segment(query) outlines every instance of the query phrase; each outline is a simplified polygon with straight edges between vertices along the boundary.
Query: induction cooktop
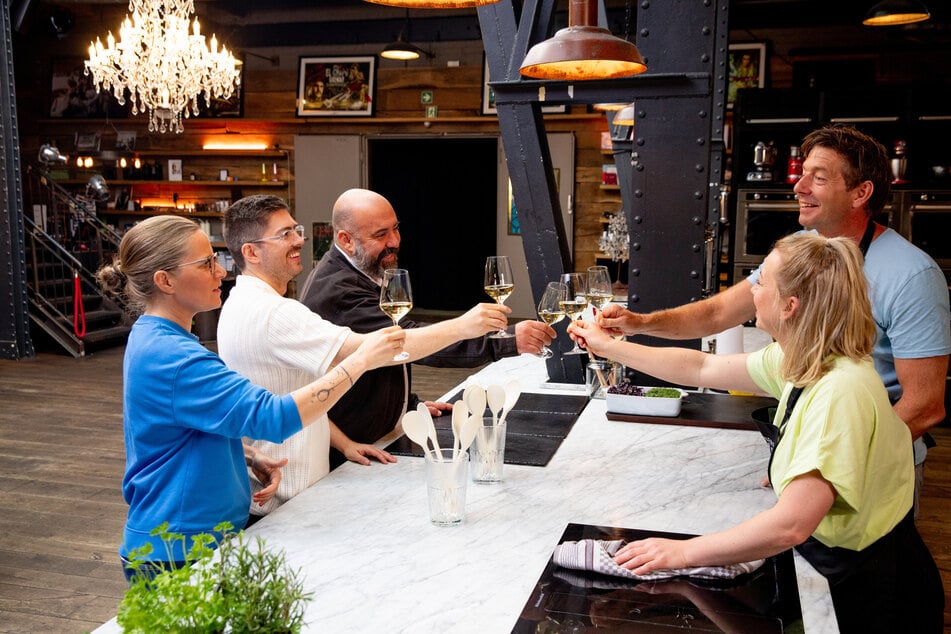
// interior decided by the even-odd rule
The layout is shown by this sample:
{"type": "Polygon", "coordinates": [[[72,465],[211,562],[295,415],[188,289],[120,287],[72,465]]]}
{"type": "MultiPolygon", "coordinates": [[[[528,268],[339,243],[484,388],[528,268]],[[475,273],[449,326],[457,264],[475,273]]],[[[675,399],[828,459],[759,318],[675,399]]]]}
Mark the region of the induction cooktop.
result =
{"type": "MultiPolygon", "coordinates": [[[[760,569],[731,580],[708,581],[678,578],[654,582],[638,582],[591,572],[569,570],[557,567],[550,559],[512,631],[518,633],[588,632],[593,630],[614,632],[669,633],[673,630],[689,630],[693,632],[728,632],[757,634],[801,632],[803,625],[792,552],[788,551],[768,559],[760,569]]],[[[623,539],[629,541],[653,536],[684,540],[692,535],[577,524],[568,525],[558,543],[586,539],[610,540],[623,539]]]]}

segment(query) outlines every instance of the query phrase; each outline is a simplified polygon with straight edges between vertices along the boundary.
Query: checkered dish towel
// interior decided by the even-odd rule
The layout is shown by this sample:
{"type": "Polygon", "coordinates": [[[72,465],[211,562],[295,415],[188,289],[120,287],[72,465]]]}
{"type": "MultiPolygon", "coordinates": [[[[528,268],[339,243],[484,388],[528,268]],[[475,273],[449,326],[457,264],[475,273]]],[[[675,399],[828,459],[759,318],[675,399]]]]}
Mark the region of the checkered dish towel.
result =
{"type": "Polygon", "coordinates": [[[682,576],[704,579],[731,579],[743,574],[755,571],[765,563],[764,559],[744,563],[719,566],[697,567],[659,570],[645,575],[636,575],[631,571],[615,563],[614,555],[625,544],[625,540],[613,540],[609,541],[589,539],[584,540],[563,542],[555,547],[553,555],[554,564],[564,568],[596,572],[601,574],[624,578],[636,581],[653,581],[682,576]]]}

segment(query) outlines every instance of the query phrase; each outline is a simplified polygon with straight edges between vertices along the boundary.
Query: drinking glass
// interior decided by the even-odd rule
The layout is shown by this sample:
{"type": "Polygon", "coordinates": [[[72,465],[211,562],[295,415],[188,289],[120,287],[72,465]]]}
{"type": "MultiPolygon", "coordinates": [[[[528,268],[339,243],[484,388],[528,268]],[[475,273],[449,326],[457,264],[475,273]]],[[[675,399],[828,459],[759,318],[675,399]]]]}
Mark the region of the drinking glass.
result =
{"type": "MultiPolygon", "coordinates": [[[[380,296],[380,309],[393,320],[394,325],[411,310],[413,306],[411,286],[408,271],[404,269],[386,269],[384,273],[380,296]]],[[[403,361],[409,358],[409,354],[404,350],[392,358],[396,361],[403,361]]]]}
{"type": "MultiPolygon", "coordinates": [[[[562,275],[560,281],[567,286],[568,292],[565,300],[559,303],[566,316],[573,320],[580,320],[582,314],[587,306],[586,291],[586,276],[580,273],[567,273],[562,275]]],[[[579,347],[577,341],[575,341],[573,348],[564,354],[586,354],[585,350],[579,347]]]]}
{"type": "Polygon", "coordinates": [[[601,309],[613,300],[614,296],[610,274],[606,266],[592,266],[587,268],[586,291],[586,297],[589,303],[597,310],[601,309]]]}
{"type": "MultiPolygon", "coordinates": [[[[489,256],[486,260],[485,268],[484,289],[489,296],[499,304],[504,304],[505,299],[511,295],[514,290],[514,280],[508,256],[489,256]]],[[[504,328],[489,336],[491,338],[509,338],[515,336],[507,333],[504,328]]]]}
{"type": "MultiPolygon", "coordinates": [[[[553,325],[562,320],[566,315],[560,303],[567,299],[568,289],[565,284],[558,282],[549,282],[538,305],[537,311],[540,319],[548,325],[553,325]]],[[[551,358],[553,354],[552,350],[545,345],[539,354],[543,358],[551,358]]]]}

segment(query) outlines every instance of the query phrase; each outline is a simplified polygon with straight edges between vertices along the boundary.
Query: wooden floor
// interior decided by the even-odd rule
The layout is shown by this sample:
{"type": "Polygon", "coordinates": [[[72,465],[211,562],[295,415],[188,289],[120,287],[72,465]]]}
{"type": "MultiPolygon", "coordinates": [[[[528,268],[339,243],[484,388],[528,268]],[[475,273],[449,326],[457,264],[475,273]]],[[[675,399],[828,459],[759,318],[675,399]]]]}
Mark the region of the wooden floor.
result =
{"type": "MultiPolygon", "coordinates": [[[[116,554],[126,510],[120,491],[124,462],[121,410],[121,348],[98,352],[80,360],[48,352],[23,361],[0,361],[0,489],[5,495],[5,510],[0,513],[0,633],[52,632],[77,633],[92,630],[113,616],[126,587],[116,554]]],[[[929,453],[921,516],[918,525],[942,571],[947,595],[951,594],[951,428],[943,426],[936,435],[940,445],[929,453]]],[[[413,385],[422,398],[435,399],[474,371],[415,367],[413,385]]],[[[951,604],[945,615],[946,630],[951,631],[951,604]]]]}

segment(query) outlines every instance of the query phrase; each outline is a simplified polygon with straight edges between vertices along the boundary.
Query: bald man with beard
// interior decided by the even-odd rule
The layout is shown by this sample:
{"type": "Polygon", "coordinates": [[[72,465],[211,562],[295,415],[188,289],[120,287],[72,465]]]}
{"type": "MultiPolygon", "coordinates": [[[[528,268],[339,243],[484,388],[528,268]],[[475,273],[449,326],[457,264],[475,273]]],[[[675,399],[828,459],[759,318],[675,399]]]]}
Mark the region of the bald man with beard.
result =
{"type": "MultiPolygon", "coordinates": [[[[383,196],[366,189],[352,189],[344,192],[334,204],[332,219],[334,243],[308,277],[302,288],[300,301],[329,322],[349,327],[359,333],[374,331],[393,322],[379,308],[380,283],[385,269],[397,268],[400,242],[399,222],[392,206],[383,196]]],[[[415,409],[419,400],[411,391],[411,365],[383,367],[366,373],[330,411],[330,419],[355,442],[372,443],[389,433],[407,410],[415,409]]],[[[507,339],[480,338],[462,340],[414,362],[433,367],[477,367],[504,357],[525,353],[536,354],[557,335],[549,325],[535,321],[522,321],[514,326],[514,337],[507,339]]],[[[449,403],[425,402],[432,414],[437,416],[452,408],[449,403]]],[[[427,326],[404,317],[400,322],[401,327],[408,329],[427,326]]],[[[345,461],[340,454],[332,451],[331,464],[335,466],[345,461]]]]}

